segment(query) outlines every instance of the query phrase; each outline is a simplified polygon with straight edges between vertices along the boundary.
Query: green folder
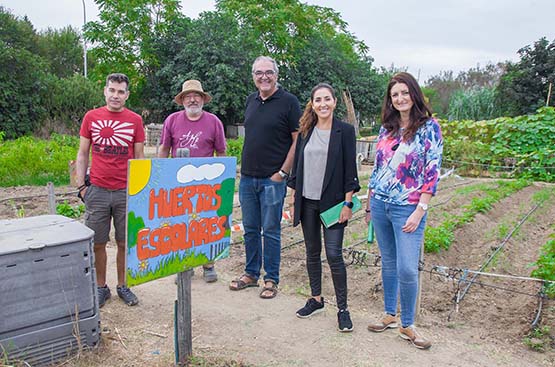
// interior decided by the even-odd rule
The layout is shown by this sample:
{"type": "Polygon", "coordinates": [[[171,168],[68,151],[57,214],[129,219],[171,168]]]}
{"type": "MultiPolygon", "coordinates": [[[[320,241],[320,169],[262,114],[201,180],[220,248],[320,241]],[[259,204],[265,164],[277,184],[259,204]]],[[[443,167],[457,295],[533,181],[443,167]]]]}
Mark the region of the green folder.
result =
{"type": "MultiPolygon", "coordinates": [[[[343,202],[336,205],[321,213],[320,212],[320,217],[324,225],[328,228],[338,223],[340,216],[341,211],[343,207],[343,202]]],[[[361,209],[362,205],[359,199],[355,195],[352,198],[353,205],[352,212],[354,213],[361,209]]]]}

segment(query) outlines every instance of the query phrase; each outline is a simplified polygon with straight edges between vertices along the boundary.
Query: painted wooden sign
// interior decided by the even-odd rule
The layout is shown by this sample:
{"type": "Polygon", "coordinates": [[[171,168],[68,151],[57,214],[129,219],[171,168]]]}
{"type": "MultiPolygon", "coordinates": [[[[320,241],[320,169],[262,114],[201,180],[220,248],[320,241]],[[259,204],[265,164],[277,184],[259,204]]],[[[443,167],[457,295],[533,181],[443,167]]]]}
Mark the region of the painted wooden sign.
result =
{"type": "Polygon", "coordinates": [[[127,238],[128,251],[127,256],[127,285],[132,286],[187,270],[228,256],[231,236],[231,220],[236,172],[236,157],[213,157],[207,158],[137,159],[129,161],[128,179],[127,238]]]}

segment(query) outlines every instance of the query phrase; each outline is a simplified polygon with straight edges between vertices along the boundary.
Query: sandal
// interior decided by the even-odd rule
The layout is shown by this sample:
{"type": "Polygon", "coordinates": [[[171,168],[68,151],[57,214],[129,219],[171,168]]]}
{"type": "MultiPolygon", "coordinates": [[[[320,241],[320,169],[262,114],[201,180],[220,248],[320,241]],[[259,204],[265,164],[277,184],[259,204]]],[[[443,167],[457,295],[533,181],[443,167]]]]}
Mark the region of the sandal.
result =
{"type": "Polygon", "coordinates": [[[270,299],[275,298],[278,292],[278,285],[272,280],[265,280],[265,285],[264,287],[259,294],[260,298],[266,299],[270,299]],[[268,283],[272,284],[270,286],[266,286],[267,282],[268,283]],[[270,292],[269,293],[269,294],[266,293],[270,292]]]}
{"type": "Polygon", "coordinates": [[[236,291],[251,287],[258,287],[258,279],[257,279],[246,273],[239,277],[232,280],[229,286],[230,291],[231,290],[236,291]],[[248,279],[248,281],[244,281],[243,279],[248,279]]]}

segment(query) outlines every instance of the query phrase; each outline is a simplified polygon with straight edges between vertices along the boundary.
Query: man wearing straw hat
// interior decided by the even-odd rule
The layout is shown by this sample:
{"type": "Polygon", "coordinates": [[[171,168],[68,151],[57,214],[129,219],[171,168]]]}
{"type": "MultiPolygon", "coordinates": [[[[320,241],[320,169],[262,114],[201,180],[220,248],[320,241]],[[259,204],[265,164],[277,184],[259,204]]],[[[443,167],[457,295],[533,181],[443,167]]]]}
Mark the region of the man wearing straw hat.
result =
{"type": "MultiPolygon", "coordinates": [[[[168,158],[171,152],[172,157],[176,157],[179,149],[183,149],[189,153],[185,156],[196,157],[202,157],[225,156],[226,150],[226,143],[223,125],[219,118],[215,115],[203,110],[203,106],[211,101],[212,97],[203,90],[201,83],[197,80],[188,80],[183,83],[181,92],[175,96],[174,101],[179,105],[183,105],[185,110],[176,112],[167,117],[164,123],[158,156],[160,158],[168,158]]],[[[203,279],[207,282],[217,282],[217,275],[213,263],[203,265],[203,279]]]]}

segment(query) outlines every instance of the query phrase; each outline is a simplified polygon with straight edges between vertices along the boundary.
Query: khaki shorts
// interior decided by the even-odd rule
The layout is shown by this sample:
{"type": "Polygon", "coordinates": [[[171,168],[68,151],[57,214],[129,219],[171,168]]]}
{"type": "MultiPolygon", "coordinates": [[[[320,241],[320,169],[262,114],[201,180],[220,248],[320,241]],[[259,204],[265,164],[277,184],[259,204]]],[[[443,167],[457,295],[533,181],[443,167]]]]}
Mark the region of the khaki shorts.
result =
{"type": "Polygon", "coordinates": [[[125,241],[126,219],[126,189],[114,190],[110,190],[93,185],[90,185],[86,191],[84,199],[86,210],[84,218],[86,226],[90,228],[95,232],[94,242],[96,244],[108,243],[112,219],[113,218],[115,230],[115,240],[118,242],[125,241]]]}

